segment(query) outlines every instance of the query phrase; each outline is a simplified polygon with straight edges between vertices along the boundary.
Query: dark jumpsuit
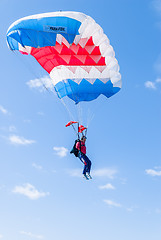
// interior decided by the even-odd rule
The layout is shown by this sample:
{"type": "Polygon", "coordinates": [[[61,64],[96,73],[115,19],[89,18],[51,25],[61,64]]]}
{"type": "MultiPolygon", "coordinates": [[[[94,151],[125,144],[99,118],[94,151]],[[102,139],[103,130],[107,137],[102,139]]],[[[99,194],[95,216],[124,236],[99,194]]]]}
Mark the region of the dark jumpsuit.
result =
{"type": "Polygon", "coordinates": [[[79,151],[80,149],[78,156],[79,158],[84,164],[83,174],[86,175],[86,173],[89,173],[90,175],[91,166],[91,162],[89,158],[87,157],[85,153],[86,153],[86,148],[85,144],[81,141],[81,145],[80,147],[80,142],[77,143],[76,147],[79,151]]]}

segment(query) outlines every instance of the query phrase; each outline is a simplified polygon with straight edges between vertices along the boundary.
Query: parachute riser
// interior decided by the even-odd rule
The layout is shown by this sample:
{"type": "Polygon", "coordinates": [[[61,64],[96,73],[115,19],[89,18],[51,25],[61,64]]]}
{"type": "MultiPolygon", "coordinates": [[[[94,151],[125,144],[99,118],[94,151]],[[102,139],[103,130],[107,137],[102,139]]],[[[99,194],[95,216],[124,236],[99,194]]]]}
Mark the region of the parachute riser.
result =
{"type": "Polygon", "coordinates": [[[72,123],[72,127],[76,134],[77,136],[78,134],[74,126],[73,125],[72,123]]]}
{"type": "Polygon", "coordinates": [[[79,121],[78,123],[78,131],[77,136],[78,134],[78,139],[80,140],[79,127],[79,121]]]}
{"type": "Polygon", "coordinates": [[[80,135],[81,133],[81,137],[86,137],[87,135],[87,128],[85,128],[85,135],[82,130],[82,132],[80,132],[80,126],[81,126],[78,121],[78,138],[80,141],[80,135]]]}
{"type": "Polygon", "coordinates": [[[79,141],[82,137],[86,137],[87,133],[87,128],[82,125],[79,124],[79,122],[71,121],[67,123],[66,126],[66,127],[71,126],[72,126],[72,127],[78,138],[79,141]],[[77,128],[78,126],[77,131],[74,125],[72,124],[74,124],[77,123],[77,128]],[[85,130],[85,135],[83,131],[85,130]]]}

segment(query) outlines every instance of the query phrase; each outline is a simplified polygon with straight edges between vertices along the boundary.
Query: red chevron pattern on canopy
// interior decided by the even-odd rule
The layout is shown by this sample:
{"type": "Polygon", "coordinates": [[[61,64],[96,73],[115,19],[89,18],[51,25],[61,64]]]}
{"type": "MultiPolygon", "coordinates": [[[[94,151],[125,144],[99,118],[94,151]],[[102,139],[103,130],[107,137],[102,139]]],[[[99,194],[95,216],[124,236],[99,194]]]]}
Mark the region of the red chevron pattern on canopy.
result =
{"type": "MultiPolygon", "coordinates": [[[[31,54],[48,73],[50,73],[53,68],[61,65],[72,66],[105,66],[105,57],[101,56],[101,52],[100,51],[99,46],[95,46],[93,42],[92,37],[88,38],[90,39],[84,38],[86,39],[81,39],[79,43],[76,46],[75,42],[70,45],[64,38],[61,45],[57,41],[55,46],[50,46],[39,48],[32,48],[31,50],[31,54]]],[[[89,68],[84,68],[85,71],[89,71],[89,68]]],[[[69,68],[69,70],[74,71],[75,71],[75,69],[69,68]]],[[[99,68],[99,71],[101,71],[101,68],[99,68]]]]}

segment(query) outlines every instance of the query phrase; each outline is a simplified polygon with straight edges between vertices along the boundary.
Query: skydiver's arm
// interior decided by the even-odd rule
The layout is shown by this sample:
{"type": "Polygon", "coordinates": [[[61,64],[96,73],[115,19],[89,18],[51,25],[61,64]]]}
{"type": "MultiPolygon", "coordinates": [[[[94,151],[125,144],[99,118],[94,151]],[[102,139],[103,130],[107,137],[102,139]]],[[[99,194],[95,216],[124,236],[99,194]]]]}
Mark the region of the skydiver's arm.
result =
{"type": "Polygon", "coordinates": [[[76,147],[79,151],[80,149],[80,142],[77,142],[76,145],[76,147]]]}

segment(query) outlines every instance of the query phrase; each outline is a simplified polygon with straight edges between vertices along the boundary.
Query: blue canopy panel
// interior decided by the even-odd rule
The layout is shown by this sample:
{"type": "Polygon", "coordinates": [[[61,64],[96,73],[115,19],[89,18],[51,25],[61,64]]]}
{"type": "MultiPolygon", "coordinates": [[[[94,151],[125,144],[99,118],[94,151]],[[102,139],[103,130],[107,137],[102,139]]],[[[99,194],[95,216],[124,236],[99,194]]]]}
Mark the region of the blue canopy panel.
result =
{"type": "Polygon", "coordinates": [[[18,50],[18,43],[19,43],[23,46],[29,46],[37,48],[40,47],[50,46],[54,46],[56,42],[56,34],[60,34],[70,43],[68,44],[72,44],[74,40],[76,35],[80,35],[79,34],[78,30],[81,24],[81,22],[77,20],[68,17],[56,16],[54,17],[47,17],[35,19],[26,19],[19,22],[9,29],[7,33],[7,40],[9,45],[12,50],[18,50]]]}
{"type": "Polygon", "coordinates": [[[97,78],[93,84],[89,83],[86,79],[82,79],[81,83],[79,84],[70,79],[67,79],[60,82],[59,82],[55,85],[55,89],[57,93],[57,94],[60,99],[66,96],[67,96],[73,100],[76,104],[82,101],[91,101],[95,99],[101,94],[105,95],[108,98],[117,93],[120,89],[119,87],[114,87],[110,79],[106,82],[108,83],[104,83],[100,80],[98,79],[97,78]]]}

